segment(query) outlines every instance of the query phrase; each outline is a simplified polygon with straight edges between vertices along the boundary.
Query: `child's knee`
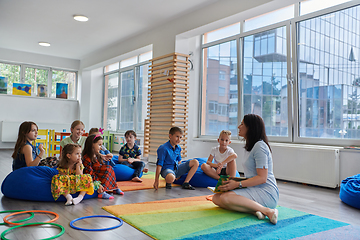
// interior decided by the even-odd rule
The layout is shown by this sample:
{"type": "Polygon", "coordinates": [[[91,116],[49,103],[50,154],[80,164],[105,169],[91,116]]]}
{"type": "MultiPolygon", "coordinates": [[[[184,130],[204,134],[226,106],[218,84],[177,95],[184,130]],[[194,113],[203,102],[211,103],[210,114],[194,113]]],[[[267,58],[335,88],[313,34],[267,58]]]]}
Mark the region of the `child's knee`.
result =
{"type": "Polygon", "coordinates": [[[208,164],[204,163],[201,165],[201,170],[205,171],[204,170],[208,167],[206,165],[208,164]]]}
{"type": "Polygon", "coordinates": [[[198,167],[199,165],[199,164],[198,160],[194,159],[190,161],[191,165],[191,167],[195,166],[198,167]]]}
{"type": "Polygon", "coordinates": [[[175,180],[175,175],[171,174],[173,173],[168,173],[165,178],[165,179],[167,183],[174,182],[175,180]]]}

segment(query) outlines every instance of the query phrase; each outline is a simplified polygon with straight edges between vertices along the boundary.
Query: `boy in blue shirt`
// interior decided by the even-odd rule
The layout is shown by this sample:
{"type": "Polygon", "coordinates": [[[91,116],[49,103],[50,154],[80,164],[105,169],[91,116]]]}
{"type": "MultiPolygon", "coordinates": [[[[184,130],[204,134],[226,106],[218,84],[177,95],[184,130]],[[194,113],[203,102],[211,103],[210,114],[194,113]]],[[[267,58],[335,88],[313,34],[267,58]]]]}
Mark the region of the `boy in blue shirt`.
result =
{"type": "Polygon", "coordinates": [[[166,188],[171,190],[171,185],[176,179],[180,178],[184,174],[188,173],[186,178],[182,186],[183,189],[195,190],[195,188],[189,184],[189,182],[196,172],[200,163],[195,159],[188,161],[184,163],[180,163],[181,161],[181,148],[178,144],[180,143],[182,138],[183,132],[179,127],[172,127],[169,131],[169,141],[160,146],[157,150],[157,157],[158,155],[157,164],[154,185],[153,185],[155,189],[158,189],[159,182],[159,178],[160,174],[165,179],[166,183],[166,188]]]}
{"type": "Polygon", "coordinates": [[[125,138],[127,143],[120,149],[119,153],[119,157],[118,159],[119,163],[123,164],[132,168],[135,170],[134,174],[132,177],[132,181],[138,182],[142,182],[140,175],[143,171],[147,173],[148,169],[144,167],[146,166],[144,162],[140,160],[141,156],[141,151],[138,145],[135,144],[136,137],[136,133],[132,130],[128,130],[125,134],[125,138]]]}

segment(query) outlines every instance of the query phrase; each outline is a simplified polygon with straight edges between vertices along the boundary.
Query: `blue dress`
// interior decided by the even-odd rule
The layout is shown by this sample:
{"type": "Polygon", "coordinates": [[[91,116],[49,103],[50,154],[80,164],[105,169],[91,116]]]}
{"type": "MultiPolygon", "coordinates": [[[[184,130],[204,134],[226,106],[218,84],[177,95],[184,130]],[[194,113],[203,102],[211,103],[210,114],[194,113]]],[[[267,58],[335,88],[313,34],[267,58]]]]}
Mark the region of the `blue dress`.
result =
{"type": "Polygon", "coordinates": [[[232,190],[238,195],[240,195],[252,200],[266,207],[271,208],[276,208],[279,197],[279,192],[274,174],[273,173],[273,165],[272,156],[269,148],[264,141],[257,141],[251,151],[250,151],[248,159],[243,163],[245,177],[249,178],[253,177],[257,175],[256,169],[259,168],[263,169],[264,168],[268,169],[268,174],[266,183],[255,186],[239,189],[232,190]]]}
{"type": "MultiPolygon", "coordinates": [[[[13,171],[23,167],[27,167],[24,154],[20,153],[20,150],[19,150],[15,159],[13,159],[13,162],[12,167],[13,171]]],[[[30,145],[32,148],[32,155],[33,161],[36,158],[37,154],[35,146],[34,146],[28,141],[26,141],[25,145],[30,145]]]]}

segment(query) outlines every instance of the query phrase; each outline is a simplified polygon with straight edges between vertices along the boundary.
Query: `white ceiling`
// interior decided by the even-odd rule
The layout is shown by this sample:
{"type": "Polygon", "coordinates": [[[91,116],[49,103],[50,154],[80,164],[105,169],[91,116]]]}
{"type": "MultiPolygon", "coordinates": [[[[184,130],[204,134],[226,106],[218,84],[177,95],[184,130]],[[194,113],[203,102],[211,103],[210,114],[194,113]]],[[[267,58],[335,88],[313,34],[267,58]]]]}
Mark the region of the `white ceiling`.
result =
{"type": "Polygon", "coordinates": [[[81,60],[85,55],[115,43],[143,32],[194,11],[219,1],[220,0],[0,0],[0,48],[16,50],[47,55],[81,60]],[[73,19],[73,14],[82,14],[89,18],[89,22],[78,22],[73,19]],[[42,47],[37,44],[41,41],[50,42],[52,47],[42,47]]]}

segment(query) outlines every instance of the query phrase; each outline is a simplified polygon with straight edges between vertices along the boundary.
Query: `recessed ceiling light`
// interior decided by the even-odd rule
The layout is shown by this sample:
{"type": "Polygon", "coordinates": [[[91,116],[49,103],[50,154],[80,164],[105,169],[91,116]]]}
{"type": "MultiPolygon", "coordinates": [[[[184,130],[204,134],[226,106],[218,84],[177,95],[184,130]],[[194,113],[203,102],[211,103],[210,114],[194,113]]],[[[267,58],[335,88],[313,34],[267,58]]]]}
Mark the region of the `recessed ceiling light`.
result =
{"type": "Polygon", "coordinates": [[[73,16],[75,20],[82,22],[84,22],[88,21],[88,18],[86,16],[82,15],[75,15],[73,16]]]}
{"type": "Polygon", "coordinates": [[[48,47],[50,46],[50,43],[46,42],[39,42],[40,47],[41,46],[48,47]]]}

